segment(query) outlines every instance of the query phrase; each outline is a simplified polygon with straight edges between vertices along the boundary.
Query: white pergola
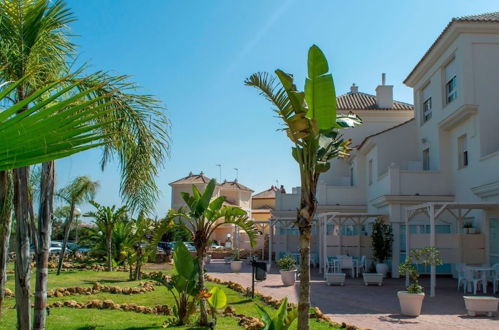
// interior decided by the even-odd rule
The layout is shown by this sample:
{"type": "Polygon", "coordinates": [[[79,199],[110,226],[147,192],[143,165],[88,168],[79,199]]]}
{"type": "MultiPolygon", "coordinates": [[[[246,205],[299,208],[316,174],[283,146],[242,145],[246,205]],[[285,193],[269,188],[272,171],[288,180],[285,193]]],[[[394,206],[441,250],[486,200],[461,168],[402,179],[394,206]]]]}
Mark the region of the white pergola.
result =
{"type": "MultiPolygon", "coordinates": [[[[456,219],[458,231],[462,226],[463,222],[469,213],[474,210],[487,210],[497,208],[499,208],[499,203],[479,202],[480,203],[438,202],[430,202],[408,207],[406,210],[405,225],[406,247],[406,257],[409,256],[410,250],[410,234],[409,223],[417,214],[425,214],[429,217],[430,227],[430,232],[429,247],[436,247],[436,241],[435,224],[437,219],[445,212],[446,212],[456,219]]],[[[430,295],[435,297],[436,277],[436,266],[431,265],[430,273],[430,295]]],[[[462,238],[460,235],[459,238],[458,247],[461,258],[462,258],[462,238]]],[[[409,285],[409,279],[406,275],[406,284],[409,285]]]]}
{"type": "MultiPolygon", "coordinates": [[[[293,227],[296,221],[296,217],[281,217],[277,218],[273,218],[269,219],[268,224],[269,222],[269,244],[268,259],[268,263],[271,264],[271,263],[273,240],[274,229],[276,225],[280,225],[280,226],[285,228],[289,228],[293,227]]],[[[317,225],[317,222],[314,218],[313,224],[317,225]]]]}
{"type": "Polygon", "coordinates": [[[341,226],[347,223],[353,223],[357,228],[359,239],[357,246],[358,255],[360,255],[361,246],[360,241],[360,227],[370,220],[371,222],[375,219],[380,217],[386,220],[387,214],[367,213],[353,213],[331,212],[326,213],[320,213],[319,216],[320,231],[319,236],[319,247],[320,245],[319,254],[320,266],[319,271],[321,272],[328,262],[327,247],[327,224],[332,223],[340,226],[339,239],[339,247],[341,251],[342,243],[341,226]]]}

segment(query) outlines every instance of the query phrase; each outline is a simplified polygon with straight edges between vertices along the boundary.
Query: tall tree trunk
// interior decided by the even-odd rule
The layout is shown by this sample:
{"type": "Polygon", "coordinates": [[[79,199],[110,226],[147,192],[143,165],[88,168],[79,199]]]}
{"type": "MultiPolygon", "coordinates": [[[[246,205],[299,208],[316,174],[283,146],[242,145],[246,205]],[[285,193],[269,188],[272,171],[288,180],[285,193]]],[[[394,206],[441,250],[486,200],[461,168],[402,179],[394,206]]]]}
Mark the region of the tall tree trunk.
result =
{"type": "MultiPolygon", "coordinates": [[[[199,289],[201,290],[205,289],[204,268],[204,254],[205,248],[201,248],[197,249],[197,254],[199,269],[199,276],[198,281],[199,289]]],[[[200,316],[199,325],[202,326],[207,326],[208,324],[208,315],[206,307],[206,301],[203,297],[200,300],[200,316]]]]}
{"type": "Polygon", "coordinates": [[[38,253],[38,239],[36,222],[35,218],[33,201],[33,197],[31,194],[30,199],[30,206],[29,210],[30,224],[30,229],[31,241],[32,245],[34,248],[34,254],[37,255],[38,253]]]}
{"type": "Polygon", "coordinates": [[[298,308],[298,329],[303,330],[308,330],[309,328],[310,293],[310,251],[311,229],[315,211],[315,205],[316,183],[319,176],[310,178],[307,174],[302,173],[302,188],[300,205],[300,209],[297,214],[297,224],[300,233],[299,240],[301,261],[300,266],[300,286],[298,308]]]}
{"type": "Polygon", "coordinates": [[[0,320],[3,314],[2,309],[4,297],[5,284],[7,280],[7,267],[9,252],[9,247],[11,230],[12,216],[12,192],[13,194],[12,185],[12,173],[8,171],[1,171],[0,174],[0,320]]]}
{"type": "Polygon", "coordinates": [[[53,212],[54,178],[55,176],[55,161],[42,164],[42,172],[40,192],[40,205],[38,221],[38,228],[37,232],[39,245],[37,250],[36,259],[36,275],[35,294],[34,317],[34,330],[45,329],[46,321],[47,289],[49,251],[51,236],[51,227],[53,212]]]}
{"type": "Polygon", "coordinates": [[[107,233],[106,234],[106,245],[107,263],[107,271],[110,272],[113,270],[112,265],[112,231],[107,233]]]}
{"type": "Polygon", "coordinates": [[[135,280],[141,280],[142,278],[141,269],[142,263],[143,249],[140,245],[140,243],[138,243],[138,245],[136,248],[136,255],[137,257],[135,269],[135,280]]]}
{"type": "Polygon", "coordinates": [[[29,173],[29,167],[25,167],[14,170],[14,206],[16,221],[16,243],[15,280],[16,309],[17,315],[17,325],[18,329],[23,330],[31,329],[30,279],[31,275],[30,269],[31,265],[30,244],[30,227],[29,212],[30,204],[28,187],[29,173]]]}
{"type": "Polygon", "coordinates": [[[61,252],[60,253],[57,271],[57,275],[60,275],[65,255],[65,253],[69,236],[70,230],[74,215],[75,204],[71,202],[70,209],[70,213],[67,221],[64,228],[64,234],[61,252]]]}

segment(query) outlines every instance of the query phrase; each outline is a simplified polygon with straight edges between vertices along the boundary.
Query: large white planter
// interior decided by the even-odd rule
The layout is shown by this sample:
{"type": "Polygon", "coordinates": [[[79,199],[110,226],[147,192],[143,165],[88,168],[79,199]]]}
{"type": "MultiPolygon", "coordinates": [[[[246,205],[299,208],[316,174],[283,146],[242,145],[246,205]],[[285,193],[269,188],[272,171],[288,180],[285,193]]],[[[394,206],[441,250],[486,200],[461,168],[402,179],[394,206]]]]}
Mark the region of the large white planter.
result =
{"type": "Polygon", "coordinates": [[[345,282],[346,273],[327,273],[325,274],[326,284],[329,285],[339,285],[343,286],[345,282]]]}
{"type": "Polygon", "coordinates": [[[241,272],[243,261],[239,260],[240,261],[231,261],[230,263],[231,271],[237,273],[241,272]]]}
{"type": "Polygon", "coordinates": [[[291,286],[295,284],[296,276],[296,270],[288,271],[286,271],[280,270],[281,278],[282,282],[284,286],[291,286]]]}
{"type": "Polygon", "coordinates": [[[421,309],[423,301],[425,294],[423,293],[409,293],[406,291],[399,291],[397,293],[400,305],[402,315],[409,316],[418,317],[421,313],[421,309]]]}
{"type": "Polygon", "coordinates": [[[366,286],[367,286],[370,284],[377,284],[378,286],[382,286],[383,280],[383,274],[381,273],[363,273],[363,279],[366,286]]]}
{"type": "Polygon", "coordinates": [[[389,269],[388,264],[384,263],[377,263],[376,266],[376,273],[380,273],[384,275],[383,276],[385,279],[388,272],[389,269]]]}
{"type": "Polygon", "coordinates": [[[497,311],[499,303],[499,298],[488,296],[463,296],[465,303],[466,308],[469,316],[474,316],[478,313],[486,313],[490,317],[497,311]]]}

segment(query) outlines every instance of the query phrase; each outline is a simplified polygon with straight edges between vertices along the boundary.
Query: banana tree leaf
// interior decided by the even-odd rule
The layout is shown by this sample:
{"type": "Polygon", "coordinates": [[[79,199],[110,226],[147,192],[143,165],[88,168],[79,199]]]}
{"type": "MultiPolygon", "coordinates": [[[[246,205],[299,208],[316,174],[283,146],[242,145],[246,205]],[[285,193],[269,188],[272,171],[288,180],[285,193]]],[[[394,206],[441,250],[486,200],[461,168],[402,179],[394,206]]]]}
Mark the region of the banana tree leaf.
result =
{"type": "Polygon", "coordinates": [[[332,74],[327,74],[328,68],[327,61],[321,50],[315,44],[309,49],[308,58],[308,77],[305,82],[305,97],[308,108],[307,117],[316,120],[319,129],[330,129],[336,125],[336,97],[334,84],[332,74]]]}

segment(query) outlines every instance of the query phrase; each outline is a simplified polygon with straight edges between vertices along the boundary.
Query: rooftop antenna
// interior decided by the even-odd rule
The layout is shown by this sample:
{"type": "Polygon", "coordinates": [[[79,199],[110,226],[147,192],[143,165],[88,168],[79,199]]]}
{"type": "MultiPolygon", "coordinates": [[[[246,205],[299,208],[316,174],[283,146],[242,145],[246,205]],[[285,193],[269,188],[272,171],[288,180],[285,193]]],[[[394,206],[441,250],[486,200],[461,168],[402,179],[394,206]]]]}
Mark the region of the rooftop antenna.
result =
{"type": "Polygon", "coordinates": [[[222,164],[218,164],[215,166],[219,167],[219,182],[222,182],[221,178],[222,176],[222,164]]]}
{"type": "Polygon", "coordinates": [[[236,172],[236,180],[238,180],[238,171],[239,169],[238,168],[234,168],[234,169],[236,172]]]}
{"type": "Polygon", "coordinates": [[[277,179],[275,180],[276,184],[276,187],[279,187],[279,180],[277,179]]]}

